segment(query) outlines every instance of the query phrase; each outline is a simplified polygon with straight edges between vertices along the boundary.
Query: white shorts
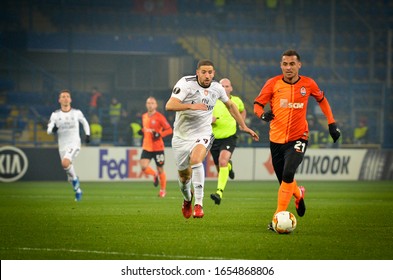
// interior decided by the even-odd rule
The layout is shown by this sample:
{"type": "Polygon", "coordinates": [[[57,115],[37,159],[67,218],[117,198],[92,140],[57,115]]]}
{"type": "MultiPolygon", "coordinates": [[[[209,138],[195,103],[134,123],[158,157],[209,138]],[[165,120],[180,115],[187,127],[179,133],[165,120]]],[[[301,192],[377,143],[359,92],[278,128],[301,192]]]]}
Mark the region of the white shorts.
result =
{"type": "Polygon", "coordinates": [[[199,137],[196,139],[187,140],[179,138],[174,136],[172,139],[172,148],[174,153],[174,157],[178,170],[181,171],[187,169],[189,166],[190,154],[194,147],[198,144],[202,144],[207,150],[206,155],[210,149],[214,140],[214,135],[205,135],[199,137]]]}
{"type": "Polygon", "coordinates": [[[80,151],[80,147],[74,146],[76,147],[68,147],[64,150],[59,150],[59,152],[61,160],[63,159],[67,159],[73,162],[74,160],[78,155],[80,151]]]}

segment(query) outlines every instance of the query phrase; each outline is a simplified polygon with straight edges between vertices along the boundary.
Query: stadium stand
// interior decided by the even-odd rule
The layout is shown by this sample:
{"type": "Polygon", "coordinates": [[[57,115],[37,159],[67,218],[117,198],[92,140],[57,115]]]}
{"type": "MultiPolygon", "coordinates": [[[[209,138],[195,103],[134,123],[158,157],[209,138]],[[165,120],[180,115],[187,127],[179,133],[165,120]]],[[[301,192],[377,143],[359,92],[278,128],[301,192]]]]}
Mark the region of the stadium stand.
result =
{"type": "MultiPolygon", "coordinates": [[[[377,0],[372,2],[356,1],[316,1],[298,4],[293,1],[277,1],[277,6],[268,6],[265,1],[248,0],[240,1],[228,0],[224,1],[190,0],[143,1],[61,0],[37,1],[7,1],[0,15],[1,76],[0,83],[1,92],[6,92],[6,105],[32,104],[43,96],[46,101],[60,88],[72,86],[83,110],[87,103],[87,93],[91,85],[99,84],[110,94],[116,95],[123,101],[128,100],[130,92],[136,92],[135,102],[141,102],[140,95],[153,94],[166,99],[171,86],[169,77],[182,75],[187,73],[168,73],[171,58],[189,57],[194,61],[202,57],[216,56],[217,76],[236,76],[235,91],[244,97],[249,108],[263,83],[269,77],[279,73],[279,58],[284,49],[295,48],[300,52],[304,66],[302,73],[313,77],[328,94],[337,115],[350,126],[356,125],[359,116],[382,111],[391,112],[393,101],[391,85],[393,69],[392,61],[388,61],[392,46],[393,6],[391,1],[377,0]],[[41,62],[50,60],[59,67],[41,66],[41,62]],[[6,81],[12,84],[11,88],[2,86],[6,81]],[[154,73],[155,79],[148,79],[149,73],[154,73]],[[143,86],[133,81],[143,81],[143,86]],[[15,54],[9,59],[10,51],[15,54]],[[31,96],[26,94],[30,88],[31,96]]],[[[370,130],[377,132],[374,141],[384,146],[391,146],[393,116],[390,114],[377,113],[374,120],[369,121],[370,130]]],[[[54,104],[42,102],[33,109],[43,116],[47,114],[45,106],[54,104]]],[[[132,110],[139,105],[132,105],[132,110]]]]}

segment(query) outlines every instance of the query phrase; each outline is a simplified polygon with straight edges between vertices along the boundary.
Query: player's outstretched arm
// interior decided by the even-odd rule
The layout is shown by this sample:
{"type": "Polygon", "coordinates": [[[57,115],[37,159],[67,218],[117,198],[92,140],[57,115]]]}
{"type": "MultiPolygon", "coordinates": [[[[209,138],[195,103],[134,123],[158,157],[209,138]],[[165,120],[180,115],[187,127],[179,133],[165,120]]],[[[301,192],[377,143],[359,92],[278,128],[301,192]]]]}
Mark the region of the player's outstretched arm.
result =
{"type": "Polygon", "coordinates": [[[165,108],[168,111],[176,111],[195,110],[201,110],[205,111],[207,110],[207,106],[205,104],[201,103],[190,104],[184,103],[179,99],[172,97],[167,101],[165,108]]]}
{"type": "Polygon", "coordinates": [[[236,105],[230,100],[228,100],[225,104],[228,109],[230,113],[235,119],[239,125],[240,130],[241,130],[251,135],[254,141],[258,141],[259,139],[259,137],[256,132],[249,128],[248,127],[245,123],[245,122],[240,113],[236,105]]]}

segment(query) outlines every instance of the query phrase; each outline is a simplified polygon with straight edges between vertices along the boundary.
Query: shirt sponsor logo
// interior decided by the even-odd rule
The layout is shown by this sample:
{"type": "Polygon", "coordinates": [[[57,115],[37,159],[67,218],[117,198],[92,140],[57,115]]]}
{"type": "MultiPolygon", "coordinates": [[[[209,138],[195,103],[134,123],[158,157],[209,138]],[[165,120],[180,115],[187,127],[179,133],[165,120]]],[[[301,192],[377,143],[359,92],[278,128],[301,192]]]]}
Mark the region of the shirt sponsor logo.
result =
{"type": "Polygon", "coordinates": [[[28,160],[24,152],[18,148],[10,146],[5,146],[0,148],[0,182],[13,182],[18,180],[24,176],[28,168],[28,160]]]}
{"type": "Polygon", "coordinates": [[[202,101],[202,103],[206,105],[207,106],[207,110],[210,111],[214,109],[214,106],[213,105],[209,105],[209,99],[205,98],[203,98],[202,101]]]}
{"type": "Polygon", "coordinates": [[[290,102],[289,103],[287,99],[280,99],[280,107],[283,108],[288,108],[299,109],[303,109],[304,107],[304,103],[300,103],[290,102]]]}

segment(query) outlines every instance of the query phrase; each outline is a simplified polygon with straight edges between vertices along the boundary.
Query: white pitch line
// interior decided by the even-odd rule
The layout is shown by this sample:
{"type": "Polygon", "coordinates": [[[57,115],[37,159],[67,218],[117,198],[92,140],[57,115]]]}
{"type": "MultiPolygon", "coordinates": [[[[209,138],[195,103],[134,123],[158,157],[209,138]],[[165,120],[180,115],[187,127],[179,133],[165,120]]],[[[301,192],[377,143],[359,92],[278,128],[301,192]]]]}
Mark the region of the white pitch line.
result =
{"type": "Polygon", "coordinates": [[[104,255],[120,255],[131,256],[138,257],[136,256],[151,257],[155,257],[175,259],[179,259],[202,260],[239,260],[237,259],[228,259],[217,257],[203,257],[172,255],[149,254],[142,254],[122,252],[111,252],[92,250],[69,249],[61,248],[57,249],[47,248],[30,248],[26,247],[18,248],[9,248],[1,247],[1,250],[10,250],[31,251],[35,251],[58,252],[81,253],[99,254],[104,255]]]}

